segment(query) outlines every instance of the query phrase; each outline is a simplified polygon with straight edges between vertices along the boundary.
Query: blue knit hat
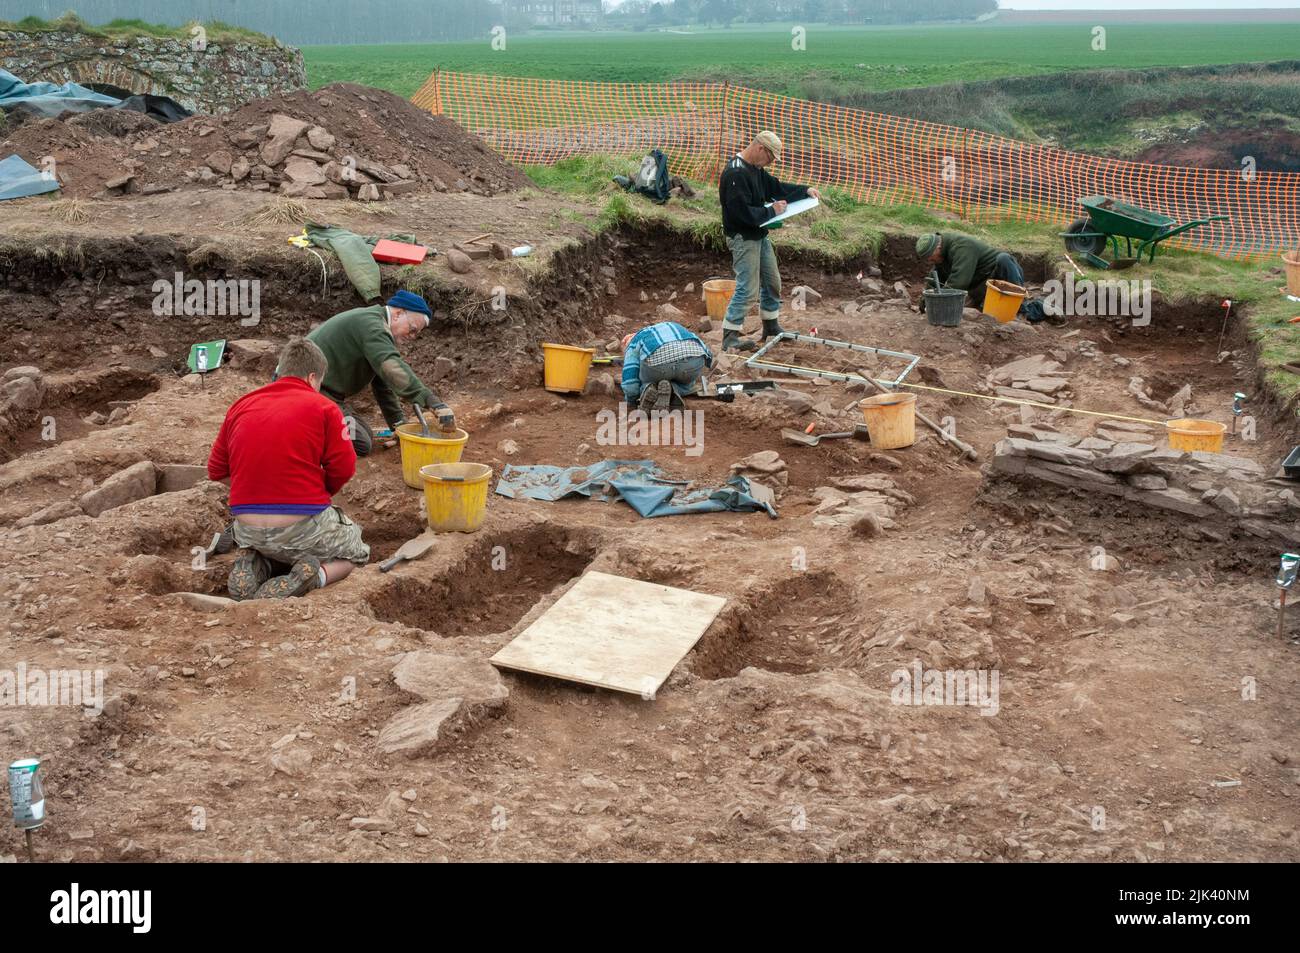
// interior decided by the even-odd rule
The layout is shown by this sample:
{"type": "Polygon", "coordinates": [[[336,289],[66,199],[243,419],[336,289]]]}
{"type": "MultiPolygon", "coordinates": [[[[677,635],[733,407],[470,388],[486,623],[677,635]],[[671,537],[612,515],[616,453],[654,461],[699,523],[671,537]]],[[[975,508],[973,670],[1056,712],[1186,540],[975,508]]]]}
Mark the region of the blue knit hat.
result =
{"type": "Polygon", "coordinates": [[[426,320],[426,326],[430,325],[432,314],[430,307],[424,298],[410,291],[402,290],[394,294],[387,302],[388,306],[422,314],[426,320]]]}

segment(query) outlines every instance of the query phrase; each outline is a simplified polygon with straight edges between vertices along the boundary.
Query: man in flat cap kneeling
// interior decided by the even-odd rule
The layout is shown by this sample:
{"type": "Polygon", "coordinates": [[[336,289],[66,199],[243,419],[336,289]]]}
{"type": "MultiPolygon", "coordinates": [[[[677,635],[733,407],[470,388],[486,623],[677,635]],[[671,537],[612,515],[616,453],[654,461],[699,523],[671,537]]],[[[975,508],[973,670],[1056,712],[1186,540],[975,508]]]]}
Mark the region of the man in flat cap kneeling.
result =
{"type": "Polygon", "coordinates": [[[403,401],[431,409],[436,417],[439,429],[447,433],[455,430],[454,413],[418,377],[399,354],[396,343],[412,339],[430,324],[432,313],[426,301],[417,294],[403,290],[393,295],[386,304],[354,309],[331,317],[307,336],[326,356],[329,366],[319,391],[340,406],[351,434],[357,456],[366,456],[372,450],[373,434],[368,424],[357,416],[347,402],[369,385],[387,424],[394,429],[405,421],[403,401]]]}

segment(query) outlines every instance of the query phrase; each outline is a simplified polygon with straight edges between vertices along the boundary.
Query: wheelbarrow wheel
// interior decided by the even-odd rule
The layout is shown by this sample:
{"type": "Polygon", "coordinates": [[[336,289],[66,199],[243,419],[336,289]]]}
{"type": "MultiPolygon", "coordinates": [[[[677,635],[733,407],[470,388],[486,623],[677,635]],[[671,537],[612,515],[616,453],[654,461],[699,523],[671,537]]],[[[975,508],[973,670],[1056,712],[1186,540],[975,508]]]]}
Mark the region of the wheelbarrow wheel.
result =
{"type": "MultiPolygon", "coordinates": [[[[1102,235],[1076,235],[1071,234],[1064,239],[1065,247],[1069,252],[1084,256],[1089,255],[1099,255],[1106,247],[1106,237],[1102,235]]],[[[1086,216],[1075,219],[1067,228],[1066,233],[1077,233],[1095,231],[1090,219],[1086,216]]]]}

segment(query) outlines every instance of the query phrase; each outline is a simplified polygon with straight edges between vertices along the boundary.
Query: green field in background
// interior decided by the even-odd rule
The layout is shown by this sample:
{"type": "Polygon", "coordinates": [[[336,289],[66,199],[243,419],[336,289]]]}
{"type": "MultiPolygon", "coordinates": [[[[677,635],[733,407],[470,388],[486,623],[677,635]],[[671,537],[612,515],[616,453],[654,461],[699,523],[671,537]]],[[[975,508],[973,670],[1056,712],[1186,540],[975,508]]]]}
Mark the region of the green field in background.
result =
{"type": "Polygon", "coordinates": [[[992,24],[862,28],[808,26],[805,52],[792,51],[790,25],[708,30],[689,28],[691,35],[672,33],[540,33],[508,36],[505,51],[493,51],[486,35],[481,42],[304,47],[309,83],[314,87],[341,81],[358,82],[409,97],[435,68],[465,72],[625,82],[660,82],[678,79],[724,79],[799,97],[806,82],[879,90],[1049,73],[1087,68],[1110,69],[1260,62],[1300,58],[1300,24],[1117,24],[1107,28],[1106,51],[1093,51],[1091,27],[1066,25],[1001,26],[992,24]]]}

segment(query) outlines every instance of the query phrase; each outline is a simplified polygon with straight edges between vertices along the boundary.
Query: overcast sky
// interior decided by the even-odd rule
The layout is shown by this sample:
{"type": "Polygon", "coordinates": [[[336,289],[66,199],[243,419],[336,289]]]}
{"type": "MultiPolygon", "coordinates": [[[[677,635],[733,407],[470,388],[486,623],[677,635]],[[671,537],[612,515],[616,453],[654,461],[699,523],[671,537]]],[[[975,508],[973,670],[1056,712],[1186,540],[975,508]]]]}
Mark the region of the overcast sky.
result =
{"type": "Polygon", "coordinates": [[[1226,3],[1222,0],[1000,0],[1000,6],[1005,9],[1032,10],[1155,9],[1231,9],[1266,8],[1292,8],[1300,5],[1296,0],[1242,0],[1238,3],[1226,3]]]}

